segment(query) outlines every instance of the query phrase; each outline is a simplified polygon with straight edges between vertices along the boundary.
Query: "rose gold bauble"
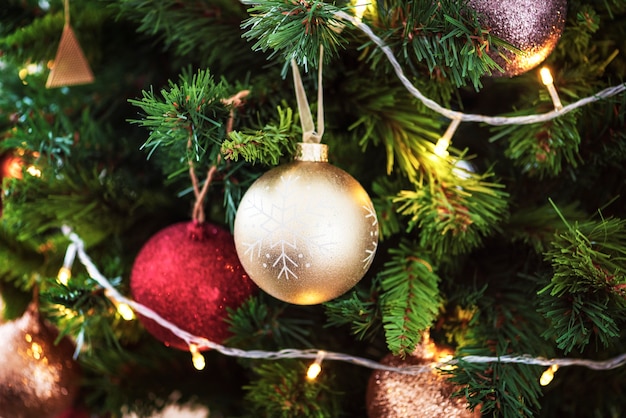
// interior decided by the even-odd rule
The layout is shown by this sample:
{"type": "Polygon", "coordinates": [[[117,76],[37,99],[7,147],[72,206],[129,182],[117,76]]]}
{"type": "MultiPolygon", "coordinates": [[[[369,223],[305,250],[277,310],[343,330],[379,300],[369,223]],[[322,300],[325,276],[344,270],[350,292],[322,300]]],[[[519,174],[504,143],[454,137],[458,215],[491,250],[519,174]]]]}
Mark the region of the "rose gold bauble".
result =
{"type": "Polygon", "coordinates": [[[35,305],[33,303],[21,318],[0,325],[0,418],[54,418],[71,407],[79,389],[80,372],[78,364],[72,360],[74,347],[70,340],[63,338],[59,343],[55,344],[58,332],[42,320],[35,305]]]}
{"type": "MultiPolygon", "coordinates": [[[[463,398],[451,397],[457,387],[446,380],[436,369],[415,375],[405,374],[389,371],[377,370],[372,374],[368,383],[366,398],[366,407],[369,418],[480,418],[480,412],[467,409],[468,404],[463,398]]],[[[431,343],[425,342],[420,344],[414,353],[404,359],[388,354],[380,363],[394,367],[424,365],[434,362],[440,361],[438,349],[431,343]]]]}
{"type": "Polygon", "coordinates": [[[367,193],[359,183],[346,172],[328,163],[326,155],[326,145],[302,143],[295,161],[275,168],[264,174],[251,186],[242,199],[235,219],[234,230],[235,243],[238,255],[244,268],[252,280],[267,293],[285,302],[303,305],[319,304],[337,297],[349,290],[365,275],[374,257],[378,241],[378,225],[375,210],[367,193]]]}
{"type": "Polygon", "coordinates": [[[490,52],[490,56],[504,69],[504,73],[495,70],[492,76],[501,76],[512,77],[528,71],[536,67],[548,57],[555,47],[562,33],[565,23],[567,4],[567,0],[469,0],[468,5],[482,15],[482,22],[483,27],[490,30],[492,34],[504,40],[522,51],[521,55],[509,52],[504,53],[506,60],[501,57],[496,53],[490,52]]]}

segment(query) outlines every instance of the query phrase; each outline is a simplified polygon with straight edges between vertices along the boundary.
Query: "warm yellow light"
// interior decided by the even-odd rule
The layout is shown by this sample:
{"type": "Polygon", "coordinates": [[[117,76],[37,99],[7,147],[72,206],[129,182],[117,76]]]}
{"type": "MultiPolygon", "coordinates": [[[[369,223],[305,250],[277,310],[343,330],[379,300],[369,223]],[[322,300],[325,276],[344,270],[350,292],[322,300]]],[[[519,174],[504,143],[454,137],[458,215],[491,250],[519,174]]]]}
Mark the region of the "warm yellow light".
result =
{"type": "Polygon", "coordinates": [[[307,379],[309,380],[313,380],[317,378],[321,372],[322,369],[321,366],[322,361],[325,355],[325,351],[321,350],[317,353],[315,360],[309,367],[307,371],[307,379]]]}
{"type": "Polygon", "coordinates": [[[542,386],[546,386],[551,383],[553,379],[555,374],[559,367],[558,365],[553,365],[546,369],[540,378],[540,383],[542,386]]]}
{"type": "Polygon", "coordinates": [[[439,139],[436,144],[434,150],[435,155],[440,156],[438,157],[444,158],[448,157],[449,153],[447,150],[450,144],[450,141],[444,138],[439,138],[439,139]]]}
{"type": "Polygon", "coordinates": [[[66,286],[67,286],[68,282],[71,277],[71,270],[67,267],[61,267],[58,273],[57,277],[57,281],[62,284],[66,286]]]}
{"type": "Polygon", "coordinates": [[[32,357],[37,360],[40,360],[42,356],[43,352],[43,350],[42,346],[35,342],[33,342],[31,346],[32,357]]]}
{"type": "Polygon", "coordinates": [[[543,84],[547,86],[548,85],[553,84],[554,81],[550,71],[548,67],[544,67],[540,69],[540,74],[543,84]]]}
{"type": "Polygon", "coordinates": [[[202,370],[205,368],[206,364],[205,359],[202,354],[198,351],[198,347],[194,344],[190,344],[189,347],[190,352],[192,356],[192,362],[194,366],[197,370],[202,370]]]}
{"type": "Polygon", "coordinates": [[[32,176],[37,177],[41,177],[42,173],[38,168],[32,165],[25,170],[32,176]]]}
{"type": "Polygon", "coordinates": [[[553,102],[554,107],[557,111],[562,109],[563,107],[554,84],[554,81],[550,71],[547,67],[543,67],[540,71],[540,75],[543,83],[546,87],[548,91],[553,102]]]}
{"type": "Polygon", "coordinates": [[[442,158],[446,158],[449,154],[447,150],[450,145],[453,136],[461,122],[460,118],[453,119],[443,135],[439,139],[435,146],[434,150],[434,154],[442,158]]]}
{"type": "Polygon", "coordinates": [[[118,313],[124,320],[129,321],[133,320],[135,317],[134,312],[132,309],[128,304],[124,303],[118,303],[117,302],[116,307],[118,313]]]}
{"type": "Polygon", "coordinates": [[[316,379],[319,375],[321,372],[321,365],[316,363],[312,363],[309,367],[307,371],[307,379],[312,380],[316,379]]]}
{"type": "Polygon", "coordinates": [[[360,23],[368,7],[368,5],[374,0],[356,0],[352,2],[354,5],[354,11],[355,17],[360,23]]]}

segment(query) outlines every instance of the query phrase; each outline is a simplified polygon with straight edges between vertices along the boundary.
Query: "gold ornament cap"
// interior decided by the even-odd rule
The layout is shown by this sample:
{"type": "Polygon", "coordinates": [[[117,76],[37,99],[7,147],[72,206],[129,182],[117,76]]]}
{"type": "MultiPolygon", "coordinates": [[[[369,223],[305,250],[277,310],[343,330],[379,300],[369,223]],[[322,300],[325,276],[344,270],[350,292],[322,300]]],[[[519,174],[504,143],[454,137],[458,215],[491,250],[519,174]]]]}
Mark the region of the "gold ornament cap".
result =
{"type": "Polygon", "coordinates": [[[297,144],[296,153],[294,159],[296,161],[319,162],[328,162],[328,146],[324,144],[318,143],[309,143],[301,142],[297,144]]]}

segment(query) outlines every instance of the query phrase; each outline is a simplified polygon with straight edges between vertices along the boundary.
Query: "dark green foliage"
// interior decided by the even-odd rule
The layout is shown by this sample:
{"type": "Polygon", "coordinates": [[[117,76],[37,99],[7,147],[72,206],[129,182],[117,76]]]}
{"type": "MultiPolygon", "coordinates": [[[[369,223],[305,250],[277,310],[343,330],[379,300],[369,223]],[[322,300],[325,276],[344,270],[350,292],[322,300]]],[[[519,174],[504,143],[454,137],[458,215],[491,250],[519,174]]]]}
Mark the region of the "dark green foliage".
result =
{"type": "Polygon", "coordinates": [[[567,353],[575,349],[583,350],[593,339],[606,347],[616,338],[620,336],[620,329],[626,319],[626,277],[624,273],[626,257],[626,222],[620,219],[603,219],[599,221],[589,221],[568,225],[565,231],[557,234],[545,256],[552,266],[554,272],[551,280],[539,293],[543,305],[541,310],[547,318],[551,320],[553,326],[544,332],[545,337],[554,338],[558,347],[567,353]]]}
{"type": "Polygon", "coordinates": [[[237,161],[241,158],[247,162],[254,163],[259,163],[274,166],[278,164],[280,159],[284,153],[293,154],[295,150],[296,136],[294,131],[296,130],[293,121],[293,111],[289,108],[284,109],[278,108],[278,126],[272,125],[266,125],[260,130],[253,131],[249,130],[245,132],[235,131],[231,132],[228,138],[222,143],[221,152],[225,159],[237,161]]]}
{"type": "MultiPolygon", "coordinates": [[[[55,280],[69,243],[60,228],[67,224],[83,239],[96,266],[127,296],[134,257],[153,233],[174,222],[189,219],[193,197],[190,167],[202,185],[210,168],[216,167],[205,202],[207,221],[232,225],[238,204],[252,182],[270,168],[290,160],[301,135],[289,65],[292,58],[301,65],[306,92],[317,92],[320,45],[324,47],[323,80],[325,131],[331,162],[354,176],[369,193],[377,211],[381,241],[369,272],[350,292],[321,306],[290,306],[261,292],[225,317],[234,335],[224,343],[231,348],[256,350],[319,349],[378,360],[391,352],[409,356],[425,331],[454,347],[460,363],[450,372],[463,395],[487,417],[624,417],[625,368],[608,371],[562,366],[551,385],[542,389],[537,381],[544,367],[493,362],[475,363],[463,360],[466,354],[608,359],[626,351],[625,260],[626,94],[620,94],[543,123],[497,127],[461,122],[446,156],[436,155],[436,144],[450,122],[408,94],[379,48],[358,28],[338,18],[337,12],[355,13],[353,2],[192,0],[87,0],[71,3],[71,23],[97,80],[92,84],[49,89],[44,87],[64,23],[64,1],[6,0],[0,8],[0,159],[13,154],[23,159],[22,178],[10,178],[1,165],[0,286],[8,317],[18,317],[27,303],[37,296],[43,316],[79,343],[84,380],[78,406],[98,416],[152,415],[169,403],[193,402],[207,406],[215,417],[365,416],[368,368],[327,360],[316,383],[305,381],[304,373],[311,359],[270,361],[229,357],[214,351],[203,352],[208,367],[202,372],[194,370],[189,353],[169,348],[142,330],[141,321],[124,322],[103,290],[76,260],[71,281],[63,286],[55,280]],[[225,101],[245,91],[242,102],[232,106],[225,101]],[[558,213],[548,202],[558,202],[558,213]]],[[[495,53],[515,49],[492,36],[464,1],[392,0],[370,4],[362,19],[391,49],[408,78],[422,93],[445,107],[467,113],[500,116],[549,112],[554,107],[535,69],[511,79],[496,77],[495,53]]],[[[565,105],[624,81],[626,72],[626,0],[568,0],[567,23],[558,45],[544,64],[551,67],[557,91],[565,105]]],[[[313,114],[321,104],[314,100],[310,103],[313,114]]]]}
{"type": "Polygon", "coordinates": [[[421,246],[430,250],[437,257],[441,257],[446,253],[454,255],[465,253],[479,246],[485,237],[489,235],[507,215],[507,201],[508,193],[502,191],[502,185],[485,181],[494,175],[490,171],[480,174],[446,165],[450,162],[440,159],[440,164],[445,166],[449,171],[429,184],[417,185],[415,190],[401,190],[393,201],[397,206],[397,212],[408,217],[408,230],[419,229],[420,242],[421,246]]]}
{"type": "Polygon", "coordinates": [[[387,344],[390,351],[395,355],[407,355],[413,352],[420,341],[423,332],[431,326],[438,314],[441,304],[441,296],[438,289],[439,278],[433,270],[431,262],[426,255],[422,255],[416,247],[403,243],[396,249],[390,250],[391,260],[386,263],[385,269],[380,278],[380,307],[387,344]]]}
{"type": "Polygon", "coordinates": [[[251,17],[243,22],[242,27],[247,30],[244,35],[247,39],[257,39],[252,48],[256,50],[271,51],[270,58],[279,52],[287,63],[294,59],[298,65],[315,68],[319,67],[320,45],[324,47],[324,61],[328,62],[337,55],[345,42],[344,37],[341,33],[346,23],[339,20],[335,15],[341,9],[332,4],[316,0],[293,1],[271,0],[260,2],[246,0],[242,3],[253,6],[248,10],[251,17]]]}
{"type": "Polygon", "coordinates": [[[302,346],[307,346],[311,345],[309,331],[312,324],[312,320],[305,318],[300,319],[288,316],[286,311],[287,305],[273,306],[269,304],[266,297],[252,297],[236,310],[229,309],[229,316],[226,321],[230,324],[229,330],[234,334],[228,340],[228,344],[239,348],[275,350],[281,347],[302,346]]]}
{"type": "Polygon", "coordinates": [[[381,309],[378,303],[378,289],[380,286],[375,280],[371,287],[367,292],[359,285],[355,291],[350,292],[344,296],[328,302],[324,304],[328,321],[328,327],[350,326],[351,331],[359,340],[373,340],[379,333],[382,327],[381,316],[382,318],[381,309]]]}
{"type": "Polygon", "coordinates": [[[253,416],[282,417],[286,418],[297,417],[338,417],[338,398],[340,394],[332,390],[333,373],[325,370],[315,381],[309,381],[303,378],[308,367],[306,363],[292,360],[261,364],[253,369],[256,375],[249,385],[244,386],[247,391],[245,398],[250,404],[253,416]]]}
{"type": "MultiPolygon", "coordinates": [[[[381,26],[386,29],[384,36],[388,45],[397,51],[396,56],[401,57],[404,64],[418,74],[427,72],[433,80],[447,78],[458,87],[471,83],[477,90],[482,86],[481,77],[503,71],[487,52],[500,50],[517,51],[515,47],[490,34],[488,30],[481,28],[475,11],[462,2],[448,0],[435,2],[426,0],[412,1],[397,0],[377,2],[381,26]]],[[[373,65],[383,65],[381,51],[373,50],[373,65]]]]}

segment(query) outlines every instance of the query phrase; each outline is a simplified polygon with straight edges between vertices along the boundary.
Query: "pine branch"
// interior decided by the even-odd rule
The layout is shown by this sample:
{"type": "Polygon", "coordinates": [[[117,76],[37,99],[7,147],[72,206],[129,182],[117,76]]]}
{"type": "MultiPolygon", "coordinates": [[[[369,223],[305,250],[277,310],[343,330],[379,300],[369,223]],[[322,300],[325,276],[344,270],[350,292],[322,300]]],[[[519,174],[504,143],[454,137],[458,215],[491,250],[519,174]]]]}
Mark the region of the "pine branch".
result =
{"type": "MultiPolygon", "coordinates": [[[[460,172],[458,168],[449,168],[448,175],[416,189],[400,191],[394,201],[398,206],[399,213],[409,217],[408,231],[419,227],[420,242],[423,247],[431,250],[438,258],[446,254],[458,254],[465,253],[481,245],[483,238],[493,233],[499,223],[507,217],[508,193],[501,190],[502,185],[485,181],[494,175],[491,171],[481,174],[465,171],[460,172]]],[[[440,160],[445,167],[444,160],[440,160]]]]}
{"type": "MultiPolygon", "coordinates": [[[[497,127],[493,129],[494,134],[490,139],[491,143],[503,138],[507,140],[506,156],[525,172],[529,175],[541,178],[548,176],[552,177],[556,176],[563,170],[564,166],[576,167],[580,161],[578,149],[581,141],[579,132],[576,125],[580,115],[580,111],[573,111],[561,117],[545,123],[516,126],[497,127]]],[[[519,112],[515,112],[510,115],[519,115],[519,112]]]]}
{"type": "Polygon", "coordinates": [[[179,58],[188,60],[190,56],[202,67],[210,67],[213,74],[223,74],[231,77],[236,73],[242,73],[257,66],[251,61],[257,60],[259,65],[263,65],[264,57],[260,54],[249,54],[249,45],[242,39],[241,20],[246,16],[245,9],[239,2],[216,0],[201,0],[182,3],[178,0],[165,0],[154,3],[141,0],[110,0],[110,7],[117,10],[118,16],[137,23],[137,32],[147,34],[153,39],[163,43],[165,49],[170,50],[179,58]],[[245,55],[246,65],[242,65],[241,57],[245,55]]]}
{"type": "Polygon", "coordinates": [[[315,417],[319,418],[340,416],[339,399],[340,394],[331,389],[334,378],[331,370],[325,370],[315,381],[307,381],[305,377],[307,366],[304,362],[289,360],[280,362],[264,363],[254,368],[257,377],[244,387],[247,392],[244,399],[250,404],[251,412],[256,416],[281,417],[286,418],[305,417],[315,417]]]}
{"type": "Polygon", "coordinates": [[[436,170],[436,166],[431,157],[434,146],[433,142],[441,135],[440,128],[440,123],[437,119],[430,116],[430,112],[425,112],[422,104],[397,86],[370,85],[367,89],[360,88],[354,91],[353,102],[354,106],[353,111],[358,118],[350,127],[360,138],[359,143],[364,147],[370,144],[383,146],[387,156],[387,173],[389,174],[396,168],[406,175],[412,182],[420,182],[424,172],[431,172],[436,170]]]}
{"type": "MultiPolygon", "coordinates": [[[[489,271],[485,271],[490,285],[475,302],[474,316],[470,321],[468,332],[464,338],[464,345],[458,348],[456,354],[459,359],[459,367],[446,372],[452,375],[452,381],[464,387],[457,393],[466,397],[472,407],[480,406],[482,414],[495,417],[514,418],[536,416],[540,408],[539,399],[541,395],[539,376],[543,370],[535,366],[497,363],[469,363],[461,358],[470,355],[480,355],[493,356],[513,354],[550,355],[546,343],[540,336],[544,323],[536,310],[532,296],[533,283],[518,277],[516,281],[507,281],[502,277],[488,277],[489,271]]],[[[491,260],[495,263],[506,260],[491,260]]]]}
{"type": "Polygon", "coordinates": [[[567,352],[577,348],[581,350],[589,343],[592,337],[601,342],[606,348],[614,338],[620,337],[620,327],[626,319],[626,263],[626,221],[612,218],[566,225],[568,230],[557,235],[550,249],[545,254],[546,260],[550,262],[554,272],[551,280],[539,293],[544,315],[552,321],[552,327],[544,332],[544,336],[555,339],[557,346],[567,352]]]}
{"type": "Polygon", "coordinates": [[[427,257],[421,254],[418,248],[412,247],[407,243],[403,243],[396,249],[390,250],[391,259],[384,266],[380,276],[380,307],[388,347],[393,354],[404,356],[413,352],[420,340],[423,331],[430,327],[437,316],[442,302],[438,287],[439,279],[427,257]]]}
{"type": "Polygon", "coordinates": [[[298,137],[296,133],[298,127],[293,124],[293,111],[289,108],[283,109],[279,107],[278,112],[279,120],[277,125],[266,124],[261,130],[254,130],[234,131],[229,134],[229,138],[224,141],[221,146],[221,152],[225,159],[236,161],[242,159],[250,163],[258,163],[273,166],[278,165],[280,158],[285,154],[292,155],[295,151],[295,145],[298,141],[293,139],[298,137]]]}
{"type": "MultiPolygon", "coordinates": [[[[532,247],[538,253],[542,253],[547,250],[551,244],[555,234],[558,230],[562,228],[562,220],[554,211],[552,206],[547,204],[542,206],[532,207],[521,207],[512,212],[510,216],[502,227],[502,235],[510,238],[512,242],[520,241],[532,247]]],[[[560,209],[567,219],[583,219],[587,215],[580,210],[576,204],[571,204],[560,209]]]]}
{"type": "MultiPolygon", "coordinates": [[[[496,55],[502,51],[518,52],[515,47],[490,34],[488,29],[483,29],[478,20],[476,11],[468,7],[466,3],[450,0],[434,2],[426,0],[412,1],[397,0],[378,2],[380,25],[387,30],[381,35],[390,47],[396,51],[395,55],[403,58],[404,67],[413,69],[416,74],[427,71],[434,80],[446,78],[459,88],[469,82],[478,90],[482,85],[481,76],[504,71],[493,59],[492,54],[496,55]]],[[[381,65],[382,53],[374,49],[372,53],[372,62],[374,66],[381,65]]]]}
{"type": "Polygon", "coordinates": [[[351,332],[360,340],[372,340],[378,335],[382,328],[380,307],[377,302],[378,297],[377,293],[380,286],[375,279],[368,292],[360,287],[346,295],[337,299],[324,303],[325,310],[328,320],[327,327],[333,327],[350,326],[351,332]]]}
{"type": "Polygon", "coordinates": [[[261,296],[250,298],[235,310],[229,308],[226,322],[230,325],[229,330],[234,334],[226,341],[230,345],[244,349],[259,349],[274,350],[282,347],[307,346],[312,346],[308,329],[312,325],[312,321],[308,319],[301,319],[290,317],[285,313],[286,306],[272,306],[261,296]]]}
{"type": "Polygon", "coordinates": [[[37,242],[29,241],[21,241],[16,238],[19,232],[19,226],[8,222],[4,217],[0,223],[0,281],[9,283],[22,290],[30,290],[36,283],[36,276],[35,272],[45,264],[45,256],[39,251],[37,251],[37,242]]]}
{"type": "Polygon", "coordinates": [[[243,4],[254,5],[248,11],[251,17],[243,22],[242,27],[248,31],[243,34],[246,39],[258,39],[252,48],[258,51],[264,51],[272,50],[270,58],[280,53],[288,64],[293,59],[298,64],[306,67],[311,66],[316,69],[319,65],[320,46],[324,47],[324,61],[328,62],[338,54],[338,50],[344,47],[346,42],[341,32],[345,24],[337,19],[334,15],[341,10],[347,10],[325,2],[316,0],[293,1],[271,0],[260,2],[248,0],[244,0],[243,4]]]}
{"type": "Polygon", "coordinates": [[[195,162],[204,160],[206,155],[215,158],[215,146],[220,145],[225,137],[225,123],[228,116],[228,109],[220,100],[227,98],[227,91],[228,87],[225,81],[217,83],[208,70],[199,70],[196,74],[192,74],[188,71],[180,75],[179,84],[169,81],[169,89],[161,89],[161,98],[151,91],[144,91],[142,100],[129,99],[129,103],[141,108],[144,113],[144,118],[128,121],[148,129],[150,133],[143,147],[148,149],[150,156],[158,147],[167,147],[171,149],[169,153],[177,155],[177,159],[186,157],[195,162]]]}

